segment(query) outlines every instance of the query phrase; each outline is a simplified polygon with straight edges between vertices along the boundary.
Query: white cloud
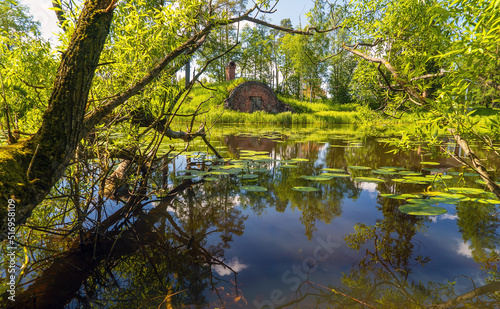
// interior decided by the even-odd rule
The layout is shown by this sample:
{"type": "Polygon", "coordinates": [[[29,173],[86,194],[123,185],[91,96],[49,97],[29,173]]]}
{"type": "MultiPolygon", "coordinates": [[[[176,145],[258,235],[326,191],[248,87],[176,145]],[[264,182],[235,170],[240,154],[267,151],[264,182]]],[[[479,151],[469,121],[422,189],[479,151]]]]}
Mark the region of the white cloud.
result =
{"type": "Polygon", "coordinates": [[[448,213],[446,213],[444,214],[439,216],[439,219],[444,220],[457,220],[458,216],[456,215],[452,215],[448,213]]]}
{"type": "MultiPolygon", "coordinates": [[[[251,265],[242,264],[239,262],[238,257],[235,257],[225,264],[230,267],[231,267],[231,269],[237,272],[239,272],[249,267],[251,265]]],[[[232,271],[228,268],[221,265],[215,265],[217,266],[213,266],[214,270],[216,271],[218,275],[222,276],[231,275],[232,271]]]]}
{"type": "Polygon", "coordinates": [[[376,183],[368,182],[361,182],[360,185],[361,188],[366,191],[373,192],[377,192],[377,185],[376,183]]]}
{"type": "Polygon", "coordinates": [[[469,258],[472,258],[472,252],[470,248],[469,247],[469,242],[463,242],[462,240],[458,240],[458,247],[456,251],[458,254],[469,258]]]}

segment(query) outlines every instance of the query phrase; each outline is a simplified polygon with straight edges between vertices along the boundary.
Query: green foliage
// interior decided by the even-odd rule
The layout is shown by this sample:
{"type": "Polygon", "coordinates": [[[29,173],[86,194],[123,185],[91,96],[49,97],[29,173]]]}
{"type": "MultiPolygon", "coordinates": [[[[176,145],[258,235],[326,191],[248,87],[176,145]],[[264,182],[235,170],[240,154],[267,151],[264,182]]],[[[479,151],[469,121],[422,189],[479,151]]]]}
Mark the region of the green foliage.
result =
{"type": "MultiPolygon", "coordinates": [[[[0,69],[1,85],[0,92],[2,96],[1,103],[3,107],[8,106],[11,128],[32,132],[38,128],[40,117],[46,106],[50,93],[56,68],[56,62],[49,43],[40,38],[39,26],[28,13],[28,9],[15,1],[11,3],[1,2],[0,7],[0,69]]],[[[1,123],[6,123],[5,113],[1,113],[1,123]]]]}

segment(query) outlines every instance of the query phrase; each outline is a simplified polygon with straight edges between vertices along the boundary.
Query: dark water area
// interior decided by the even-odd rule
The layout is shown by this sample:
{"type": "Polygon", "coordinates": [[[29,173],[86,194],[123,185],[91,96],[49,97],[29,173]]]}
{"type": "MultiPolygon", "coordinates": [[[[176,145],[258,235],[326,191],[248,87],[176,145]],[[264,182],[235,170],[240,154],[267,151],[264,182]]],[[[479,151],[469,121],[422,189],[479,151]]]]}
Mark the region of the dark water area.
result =
{"type": "MultiPolygon", "coordinates": [[[[80,231],[69,236],[39,233],[27,251],[28,261],[24,276],[17,290],[18,303],[8,306],[20,308],[35,300],[41,308],[193,308],[420,308],[452,300],[464,294],[458,306],[477,308],[500,308],[500,296],[498,292],[500,240],[499,199],[487,191],[479,177],[453,159],[437,155],[442,151],[416,143],[411,151],[394,153],[387,139],[314,129],[272,130],[257,133],[239,132],[233,128],[211,138],[213,146],[227,159],[214,161],[204,151],[203,145],[194,145],[171,161],[164,159],[157,161],[147,179],[135,176],[135,184],[148,183],[134,195],[107,199],[93,191],[80,192],[79,200],[103,199],[105,207],[89,211],[80,231]],[[407,204],[440,207],[438,215],[414,215],[403,212],[400,207],[407,204]],[[479,287],[478,296],[469,294],[479,287]],[[324,178],[307,178],[320,175],[324,178]]],[[[499,161],[485,149],[476,150],[496,178],[499,161]]],[[[53,213],[46,213],[47,219],[68,204],[68,196],[51,200],[53,213]]],[[[99,188],[100,170],[94,169],[95,176],[82,176],[81,184],[95,182],[85,188],[99,188]]],[[[460,156],[462,150],[445,137],[442,148],[460,156]]],[[[56,222],[70,222],[78,216],[78,212],[70,212],[67,217],[56,222]]],[[[61,194],[69,185],[69,181],[60,185],[61,194]]]]}

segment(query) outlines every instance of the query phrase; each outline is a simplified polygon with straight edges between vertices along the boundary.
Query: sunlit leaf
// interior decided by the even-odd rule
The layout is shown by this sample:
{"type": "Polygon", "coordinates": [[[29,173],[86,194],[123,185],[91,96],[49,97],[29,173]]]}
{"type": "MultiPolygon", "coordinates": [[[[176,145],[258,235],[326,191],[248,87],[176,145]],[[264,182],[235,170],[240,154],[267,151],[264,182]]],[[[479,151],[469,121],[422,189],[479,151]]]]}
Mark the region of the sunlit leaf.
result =
{"type": "Polygon", "coordinates": [[[322,175],[332,176],[330,177],[339,178],[350,178],[351,176],[350,174],[336,173],[325,173],[322,175]]]}
{"type": "Polygon", "coordinates": [[[322,170],[329,172],[338,173],[345,173],[347,172],[343,169],[333,168],[323,168],[322,170]]]}
{"type": "Polygon", "coordinates": [[[371,172],[375,174],[388,175],[394,175],[399,173],[395,170],[389,169],[379,169],[378,170],[374,170],[371,172]]]}
{"type": "Polygon", "coordinates": [[[334,177],[330,175],[327,175],[327,173],[323,173],[325,174],[310,176],[302,176],[300,177],[307,180],[316,181],[327,181],[333,179],[334,177]]]}
{"type": "Polygon", "coordinates": [[[425,162],[420,162],[420,164],[425,165],[437,165],[441,164],[437,162],[432,162],[429,161],[425,162]]]}
{"type": "Polygon", "coordinates": [[[385,180],[377,178],[369,177],[355,177],[354,180],[361,182],[374,182],[376,183],[381,182],[385,182],[385,180]]]}
{"type": "Polygon", "coordinates": [[[387,198],[395,199],[399,199],[403,200],[412,198],[416,199],[421,198],[421,195],[417,194],[380,194],[380,196],[387,198]]]}
{"type": "Polygon", "coordinates": [[[348,166],[349,169],[362,170],[371,170],[371,168],[370,167],[362,166],[348,166]]]}
{"type": "Polygon", "coordinates": [[[481,194],[486,193],[486,191],[482,189],[476,188],[456,187],[450,187],[449,190],[451,192],[467,194],[481,194]]]}
{"type": "Polygon", "coordinates": [[[441,207],[438,207],[432,206],[428,204],[404,204],[406,205],[401,205],[399,208],[400,211],[406,214],[413,215],[432,216],[439,215],[443,214],[447,212],[447,210],[441,207]]]}
{"type": "Polygon", "coordinates": [[[241,174],[237,176],[239,179],[243,180],[254,179],[258,178],[258,175],[252,174],[241,174]]]}
{"type": "Polygon", "coordinates": [[[296,186],[298,187],[293,187],[292,190],[303,192],[315,192],[320,191],[320,189],[312,187],[306,187],[296,186]]]}
{"type": "Polygon", "coordinates": [[[242,186],[239,188],[248,192],[266,192],[267,190],[267,188],[259,186],[242,186]]]}

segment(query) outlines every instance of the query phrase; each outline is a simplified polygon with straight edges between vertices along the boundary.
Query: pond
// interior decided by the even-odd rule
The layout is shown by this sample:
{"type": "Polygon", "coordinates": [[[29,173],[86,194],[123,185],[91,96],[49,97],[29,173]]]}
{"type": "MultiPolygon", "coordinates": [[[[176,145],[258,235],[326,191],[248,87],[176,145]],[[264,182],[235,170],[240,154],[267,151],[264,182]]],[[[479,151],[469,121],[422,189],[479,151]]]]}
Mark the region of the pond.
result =
{"type": "MultiPolygon", "coordinates": [[[[394,152],[388,138],[370,136],[369,132],[357,132],[353,126],[316,127],[219,128],[209,140],[224,159],[215,160],[202,143],[194,143],[170,161],[163,158],[151,167],[147,180],[140,177],[140,172],[128,179],[137,184],[148,182],[141,194],[107,199],[88,188],[101,188],[102,172],[98,167],[80,175],[78,196],[68,198],[75,201],[104,200],[105,210],[90,208],[75,237],[32,232],[39,237],[28,248],[29,265],[17,292],[21,302],[35,299],[49,307],[158,308],[417,308],[439,304],[449,308],[460,294],[462,305],[478,308],[496,308],[500,305],[499,266],[500,240],[499,199],[489,192],[480,177],[451,158],[438,155],[444,149],[459,156],[462,150],[450,139],[444,136],[441,150],[417,142],[409,152],[394,152]],[[468,293],[478,287],[475,295],[468,293]]],[[[485,149],[477,149],[477,153],[494,169],[500,167],[499,161],[485,149]]],[[[47,201],[54,213],[67,206],[68,197],[47,201]]],[[[169,141],[159,146],[158,155],[175,155],[169,141]]],[[[62,195],[73,186],[69,178],[60,183],[58,194],[62,195]]],[[[68,216],[54,221],[68,224],[79,214],[68,212],[68,216]]],[[[48,217],[58,217],[49,212],[44,219],[32,220],[31,225],[47,224],[48,217]]],[[[183,149],[178,142],[175,150],[183,149]]]]}

